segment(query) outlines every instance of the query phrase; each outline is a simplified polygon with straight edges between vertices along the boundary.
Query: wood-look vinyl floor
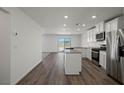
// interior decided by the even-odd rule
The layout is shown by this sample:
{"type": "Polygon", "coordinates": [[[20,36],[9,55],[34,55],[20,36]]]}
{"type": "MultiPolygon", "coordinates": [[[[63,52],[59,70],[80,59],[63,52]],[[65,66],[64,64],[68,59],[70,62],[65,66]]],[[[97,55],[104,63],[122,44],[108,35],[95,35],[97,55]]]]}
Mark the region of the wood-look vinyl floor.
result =
{"type": "Polygon", "coordinates": [[[21,80],[16,84],[19,85],[115,85],[120,84],[105,74],[104,70],[103,70],[99,67],[98,67],[92,63],[92,62],[87,59],[82,59],[82,70],[80,74],[81,75],[75,76],[77,75],[68,75],[68,76],[64,74],[64,70],[63,57],[63,53],[53,53],[51,54],[45,58],[43,62],[42,62],[36,67],[28,74],[21,80]]]}

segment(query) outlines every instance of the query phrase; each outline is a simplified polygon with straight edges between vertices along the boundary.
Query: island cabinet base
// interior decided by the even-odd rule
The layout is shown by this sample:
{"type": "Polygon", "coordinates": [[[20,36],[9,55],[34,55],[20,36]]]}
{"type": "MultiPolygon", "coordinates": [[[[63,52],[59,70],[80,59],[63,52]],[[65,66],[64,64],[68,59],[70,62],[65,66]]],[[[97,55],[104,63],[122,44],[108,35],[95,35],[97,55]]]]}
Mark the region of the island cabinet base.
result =
{"type": "Polygon", "coordinates": [[[81,54],[79,53],[65,53],[64,58],[64,65],[65,71],[65,75],[79,75],[81,71],[81,54]]]}

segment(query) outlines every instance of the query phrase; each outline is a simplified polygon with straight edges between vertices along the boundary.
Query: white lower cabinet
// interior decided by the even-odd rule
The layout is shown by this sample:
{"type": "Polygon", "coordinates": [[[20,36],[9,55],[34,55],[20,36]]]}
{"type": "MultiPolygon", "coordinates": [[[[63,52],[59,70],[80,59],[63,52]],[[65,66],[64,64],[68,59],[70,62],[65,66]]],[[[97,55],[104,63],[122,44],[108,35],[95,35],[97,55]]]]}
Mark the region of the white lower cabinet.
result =
{"type": "Polygon", "coordinates": [[[80,73],[78,72],[81,72],[81,54],[79,53],[65,53],[64,56],[64,64],[65,74],[68,75],[79,75],[80,73]]]}
{"type": "Polygon", "coordinates": [[[100,51],[100,63],[99,63],[105,70],[106,68],[106,51],[100,51]]]}
{"type": "Polygon", "coordinates": [[[91,60],[91,48],[83,48],[82,51],[82,57],[83,57],[87,58],[91,60]]]}

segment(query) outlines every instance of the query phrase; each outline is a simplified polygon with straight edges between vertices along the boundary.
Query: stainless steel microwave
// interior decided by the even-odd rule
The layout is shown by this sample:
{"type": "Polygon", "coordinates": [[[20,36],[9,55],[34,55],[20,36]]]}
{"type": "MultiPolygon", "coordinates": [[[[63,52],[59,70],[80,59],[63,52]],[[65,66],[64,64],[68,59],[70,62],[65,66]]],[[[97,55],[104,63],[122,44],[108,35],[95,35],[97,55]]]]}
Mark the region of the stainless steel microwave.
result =
{"type": "Polygon", "coordinates": [[[104,41],[105,39],[105,32],[100,32],[102,33],[96,34],[96,40],[99,41],[104,41]]]}

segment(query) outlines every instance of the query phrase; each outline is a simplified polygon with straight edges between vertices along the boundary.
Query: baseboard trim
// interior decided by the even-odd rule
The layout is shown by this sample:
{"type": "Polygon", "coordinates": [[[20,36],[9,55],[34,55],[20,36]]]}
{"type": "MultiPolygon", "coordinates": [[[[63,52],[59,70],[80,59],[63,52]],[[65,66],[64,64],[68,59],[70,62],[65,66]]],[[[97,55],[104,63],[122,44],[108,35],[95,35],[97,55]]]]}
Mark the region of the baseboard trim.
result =
{"type": "Polygon", "coordinates": [[[19,85],[20,82],[27,76],[34,70],[41,64],[44,62],[42,61],[40,61],[36,66],[32,68],[29,72],[18,81],[15,85],[19,85]]]}

